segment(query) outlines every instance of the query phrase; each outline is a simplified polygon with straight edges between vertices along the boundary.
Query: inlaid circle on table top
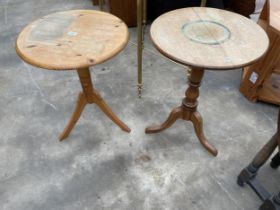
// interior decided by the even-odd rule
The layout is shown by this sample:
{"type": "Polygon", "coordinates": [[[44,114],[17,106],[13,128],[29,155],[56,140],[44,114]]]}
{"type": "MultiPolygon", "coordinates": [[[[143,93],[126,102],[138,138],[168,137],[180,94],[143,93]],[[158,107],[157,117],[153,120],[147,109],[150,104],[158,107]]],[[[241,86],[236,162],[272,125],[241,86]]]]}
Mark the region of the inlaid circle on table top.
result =
{"type": "Polygon", "coordinates": [[[189,66],[216,70],[223,69],[232,69],[246,66],[254,62],[264,55],[268,48],[269,44],[269,40],[265,32],[261,27],[251,20],[238,14],[231,12],[218,9],[201,7],[192,7],[172,11],[164,14],[157,18],[152,24],[150,33],[152,41],[156,48],[164,55],[174,61],[189,66]]]}
{"type": "Polygon", "coordinates": [[[120,19],[110,14],[103,12],[91,10],[71,10],[51,14],[33,22],[23,29],[18,38],[16,44],[16,49],[19,56],[24,60],[32,65],[46,69],[57,70],[69,70],[87,67],[102,63],[116,55],[125,47],[128,41],[129,35],[128,29],[125,23],[120,19]]]}

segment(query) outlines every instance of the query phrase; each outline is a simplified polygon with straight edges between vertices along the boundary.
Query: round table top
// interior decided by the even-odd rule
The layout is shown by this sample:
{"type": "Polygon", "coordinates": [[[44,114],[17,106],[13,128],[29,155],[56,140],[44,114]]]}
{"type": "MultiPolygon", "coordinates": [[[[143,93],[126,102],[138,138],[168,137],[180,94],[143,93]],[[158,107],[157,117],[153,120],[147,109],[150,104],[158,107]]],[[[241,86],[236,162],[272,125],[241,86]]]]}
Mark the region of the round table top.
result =
{"type": "Polygon", "coordinates": [[[157,18],[152,24],[150,33],[152,41],[157,49],[168,58],[185,65],[199,68],[214,69],[232,69],[246,66],[256,61],[267,51],[269,44],[269,40],[264,30],[258,25],[249,19],[235,13],[212,8],[198,7],[187,8],[175,10],[164,14],[157,18]]]}
{"type": "Polygon", "coordinates": [[[32,65],[46,69],[57,70],[67,70],[83,68],[98,64],[104,62],[119,53],[126,45],[128,41],[129,35],[128,29],[125,23],[120,19],[110,14],[103,12],[91,10],[70,10],[51,14],[33,22],[23,29],[23,30],[18,37],[16,44],[16,49],[19,56],[24,60],[32,65]]]}

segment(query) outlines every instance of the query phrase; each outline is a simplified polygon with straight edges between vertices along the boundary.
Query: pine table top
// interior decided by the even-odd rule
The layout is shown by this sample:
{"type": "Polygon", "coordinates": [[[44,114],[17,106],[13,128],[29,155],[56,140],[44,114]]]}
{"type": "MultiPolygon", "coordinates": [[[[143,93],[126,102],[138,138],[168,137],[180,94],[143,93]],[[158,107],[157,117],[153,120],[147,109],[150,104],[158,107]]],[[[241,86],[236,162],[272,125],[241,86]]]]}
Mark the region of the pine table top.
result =
{"type": "Polygon", "coordinates": [[[92,10],[71,10],[50,14],[27,25],[20,34],[16,42],[16,49],[18,54],[23,60],[32,65],[42,68],[53,70],[69,70],[83,68],[102,63],[116,55],[126,46],[129,36],[128,28],[124,22],[118,18],[108,13],[92,10]]]}

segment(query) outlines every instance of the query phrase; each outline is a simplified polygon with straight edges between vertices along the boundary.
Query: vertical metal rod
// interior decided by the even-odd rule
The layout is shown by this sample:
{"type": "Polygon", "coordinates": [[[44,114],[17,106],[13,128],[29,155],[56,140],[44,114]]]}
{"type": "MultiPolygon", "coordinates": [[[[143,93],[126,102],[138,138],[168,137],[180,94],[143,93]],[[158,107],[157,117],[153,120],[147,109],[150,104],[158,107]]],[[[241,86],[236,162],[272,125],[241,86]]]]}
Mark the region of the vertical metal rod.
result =
{"type": "Polygon", "coordinates": [[[99,0],[99,6],[101,11],[103,11],[103,0],[99,0]]]}
{"type": "Polygon", "coordinates": [[[207,3],[207,0],[201,0],[201,7],[205,7],[207,3]]]}
{"type": "Polygon", "coordinates": [[[142,62],[143,44],[143,0],[137,0],[137,42],[138,40],[137,48],[138,66],[138,85],[137,83],[138,89],[138,95],[140,99],[142,92],[142,62]]]}
{"type": "Polygon", "coordinates": [[[145,26],[147,22],[147,0],[143,0],[143,7],[142,5],[143,9],[143,25],[145,26]]]}

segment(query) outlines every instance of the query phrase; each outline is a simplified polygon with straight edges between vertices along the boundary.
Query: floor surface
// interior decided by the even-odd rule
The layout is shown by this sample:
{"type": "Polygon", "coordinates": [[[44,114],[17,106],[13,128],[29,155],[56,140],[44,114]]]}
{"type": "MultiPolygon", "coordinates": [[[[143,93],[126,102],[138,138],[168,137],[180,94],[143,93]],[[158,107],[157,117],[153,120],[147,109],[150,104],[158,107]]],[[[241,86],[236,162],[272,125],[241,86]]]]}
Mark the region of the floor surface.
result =
{"type": "MultiPolygon", "coordinates": [[[[176,122],[173,127],[159,134],[147,135],[143,132],[146,126],[164,121],[173,107],[179,105],[187,87],[185,68],[159,56],[150,43],[147,30],[146,47],[144,54],[143,78],[144,87],[142,100],[137,97],[136,29],[130,29],[131,35],[130,41],[125,51],[109,62],[92,68],[92,76],[95,86],[115,112],[132,130],[131,134],[124,133],[114,124],[95,106],[87,106],[77,125],[67,140],[63,142],[58,142],[58,137],[72,113],[77,96],[81,89],[76,72],[69,71],[63,72],[49,71],[33,67],[21,61],[14,50],[16,37],[26,24],[40,17],[56,11],[85,8],[94,9],[90,0],[0,0],[0,7],[0,210],[7,210],[102,210],[241,210],[250,210],[257,209],[261,202],[248,186],[241,188],[236,183],[237,174],[249,163],[256,153],[275,132],[278,108],[264,103],[250,103],[239,92],[241,70],[227,71],[207,71],[202,85],[199,109],[204,119],[204,131],[210,142],[218,148],[219,156],[214,158],[203,149],[196,137],[191,123],[180,121],[176,122]]],[[[271,192],[279,191],[279,170],[273,170],[266,164],[260,172],[259,178],[271,192]]]]}

